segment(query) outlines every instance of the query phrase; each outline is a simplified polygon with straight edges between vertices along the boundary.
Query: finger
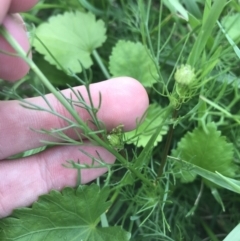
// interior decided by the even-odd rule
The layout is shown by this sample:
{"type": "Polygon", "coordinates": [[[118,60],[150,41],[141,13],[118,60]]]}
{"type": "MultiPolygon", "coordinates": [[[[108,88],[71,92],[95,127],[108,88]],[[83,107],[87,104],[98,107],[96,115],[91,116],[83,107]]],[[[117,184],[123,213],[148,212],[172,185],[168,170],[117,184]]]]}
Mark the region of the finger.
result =
{"type": "Polygon", "coordinates": [[[5,17],[8,11],[11,1],[12,0],[1,0],[0,15],[0,24],[2,24],[3,20],[5,17]]]}
{"type": "Polygon", "coordinates": [[[7,13],[16,13],[26,11],[33,7],[38,1],[39,0],[5,0],[1,0],[0,15],[0,23],[1,25],[7,13]]]}
{"type": "MultiPolygon", "coordinates": [[[[0,34],[0,78],[11,81],[14,81],[21,78],[25,75],[26,75],[29,70],[29,66],[28,65],[24,60],[19,57],[7,55],[6,53],[16,54],[16,52],[6,40],[0,34]]],[[[7,29],[8,33],[17,41],[26,53],[28,52],[30,47],[27,35],[25,31],[24,24],[22,20],[19,16],[20,15],[11,15],[6,16],[3,22],[3,26],[7,29]]]]}
{"type": "MultiPolygon", "coordinates": [[[[61,165],[70,159],[77,162],[79,160],[81,164],[85,164],[92,165],[92,159],[84,154],[78,149],[81,149],[93,156],[99,159],[98,153],[107,164],[113,163],[115,159],[113,155],[100,147],[84,146],[78,147],[74,146],[65,146],[63,147],[55,147],[35,156],[31,156],[20,160],[8,161],[2,161],[0,164],[0,176],[1,180],[0,185],[0,218],[9,215],[15,208],[29,205],[36,200],[38,196],[48,192],[52,189],[59,190],[66,186],[75,186],[77,178],[77,169],[69,169],[61,165]]],[[[83,184],[94,179],[107,171],[107,168],[99,168],[93,169],[87,169],[81,170],[81,183],[83,184]]],[[[94,165],[100,166],[100,164],[95,161],[94,165]]]]}
{"type": "Polygon", "coordinates": [[[9,12],[12,13],[23,12],[28,10],[32,8],[38,1],[39,0],[12,0],[9,8],[9,12]]]}
{"type": "MultiPolygon", "coordinates": [[[[45,129],[50,130],[55,128],[62,128],[68,125],[64,120],[46,112],[31,110],[21,107],[18,101],[2,101],[0,104],[0,131],[1,135],[0,142],[0,159],[3,159],[20,152],[42,146],[41,140],[50,141],[58,141],[58,138],[44,134],[40,134],[29,129],[32,128],[36,130],[45,129]]],[[[106,126],[109,131],[120,124],[123,124],[126,131],[131,130],[135,128],[137,119],[140,119],[148,107],[148,96],[143,86],[137,81],[128,77],[121,77],[91,85],[91,95],[95,106],[97,107],[99,103],[99,92],[102,96],[102,101],[100,109],[98,113],[98,117],[106,126]]],[[[66,110],[51,93],[45,96],[48,101],[57,113],[59,113],[67,118],[72,119],[66,110]]],[[[41,107],[49,108],[41,97],[32,98],[27,100],[41,107]]],[[[86,111],[83,108],[75,107],[81,119],[87,122],[90,118],[86,111]]],[[[86,100],[88,102],[87,94],[84,86],[74,88],[75,91],[79,90],[86,100]]],[[[77,138],[74,130],[70,130],[65,133],[72,138],[77,138]]],[[[67,89],[62,92],[66,97],[70,98],[71,90],[67,89]]]]}

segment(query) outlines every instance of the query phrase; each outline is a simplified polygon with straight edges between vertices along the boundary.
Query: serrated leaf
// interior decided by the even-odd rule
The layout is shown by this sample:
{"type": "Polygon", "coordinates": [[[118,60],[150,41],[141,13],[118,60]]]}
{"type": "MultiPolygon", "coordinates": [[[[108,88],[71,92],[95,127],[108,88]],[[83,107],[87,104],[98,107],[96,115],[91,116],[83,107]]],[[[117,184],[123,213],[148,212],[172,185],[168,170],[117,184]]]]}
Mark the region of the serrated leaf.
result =
{"type": "Polygon", "coordinates": [[[111,74],[115,77],[123,76],[127,76],[132,77],[138,80],[146,87],[150,87],[157,82],[158,74],[155,66],[153,61],[150,57],[149,51],[139,42],[135,43],[130,41],[119,40],[115,47],[113,48],[112,53],[110,57],[110,63],[109,67],[111,74]]]}
{"type": "MultiPolygon", "coordinates": [[[[217,130],[215,123],[208,123],[206,126],[206,131],[199,127],[193,130],[193,132],[188,132],[179,142],[176,150],[173,150],[173,156],[178,157],[183,160],[193,164],[207,170],[215,173],[216,171],[225,176],[229,177],[233,177],[235,174],[235,167],[232,161],[233,159],[233,146],[231,143],[227,143],[225,136],[221,136],[221,132],[217,130]]],[[[196,177],[196,173],[192,172],[191,169],[187,170],[182,170],[181,169],[181,164],[176,163],[176,170],[181,170],[181,179],[182,182],[189,182],[193,181],[196,177]]]]}
{"type": "Polygon", "coordinates": [[[121,241],[128,241],[131,235],[120,228],[122,227],[112,227],[102,228],[96,226],[99,220],[99,216],[109,208],[110,202],[105,201],[107,200],[109,194],[109,190],[105,188],[101,190],[99,188],[96,184],[89,186],[80,186],[76,189],[70,188],[66,188],[61,192],[55,191],[51,191],[50,194],[41,196],[37,202],[33,204],[32,208],[25,208],[14,210],[12,217],[10,217],[0,220],[0,240],[21,241],[29,240],[40,241],[44,240],[45,241],[61,240],[68,241],[78,240],[91,241],[110,241],[114,240],[121,241]]]}
{"type": "Polygon", "coordinates": [[[66,70],[70,70],[75,73],[82,72],[82,67],[88,68],[92,65],[92,61],[90,55],[94,49],[101,46],[106,39],[105,32],[106,34],[106,29],[102,20],[96,21],[95,16],[91,13],[85,13],[76,11],[78,12],[66,12],[63,14],[51,17],[47,23],[44,23],[37,27],[36,32],[37,37],[44,43],[45,47],[43,46],[41,42],[35,39],[33,45],[37,51],[44,55],[46,60],[60,68],[56,62],[49,53],[50,52],[56,59],[66,70]]]}
{"type": "MultiPolygon", "coordinates": [[[[156,129],[163,120],[162,112],[163,112],[162,108],[157,104],[151,104],[148,109],[147,112],[145,120],[139,125],[137,129],[132,131],[128,132],[125,133],[126,142],[130,144],[132,143],[139,147],[141,147],[139,146],[145,147],[151,137],[154,133],[156,129]]],[[[162,129],[154,143],[154,146],[156,146],[158,142],[162,140],[163,135],[165,135],[168,131],[168,127],[167,125],[163,125],[162,129]]]]}

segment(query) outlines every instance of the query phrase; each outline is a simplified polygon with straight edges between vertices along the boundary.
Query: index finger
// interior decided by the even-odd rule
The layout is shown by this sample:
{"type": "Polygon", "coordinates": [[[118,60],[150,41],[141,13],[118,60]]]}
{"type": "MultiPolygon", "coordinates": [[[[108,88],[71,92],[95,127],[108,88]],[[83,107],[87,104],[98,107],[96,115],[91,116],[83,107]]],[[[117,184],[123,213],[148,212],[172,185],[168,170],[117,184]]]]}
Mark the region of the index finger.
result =
{"type": "MultiPolygon", "coordinates": [[[[0,104],[0,131],[1,135],[0,142],[0,160],[23,151],[33,149],[44,145],[41,140],[56,142],[60,139],[46,134],[41,134],[30,129],[39,130],[44,129],[49,130],[66,128],[69,124],[65,120],[45,111],[31,110],[21,107],[18,101],[2,101],[0,104]]],[[[109,131],[120,124],[124,124],[124,130],[127,131],[134,129],[138,118],[139,121],[148,106],[148,98],[145,88],[137,81],[129,77],[120,77],[94,84],[90,86],[93,103],[96,108],[99,103],[99,92],[102,96],[101,106],[97,114],[98,118],[106,127],[109,131]]],[[[70,114],[52,94],[44,96],[56,112],[69,119],[74,121],[70,114]]],[[[89,123],[90,117],[86,109],[79,107],[80,103],[73,102],[74,106],[80,117],[85,123],[89,123]]],[[[27,100],[31,103],[49,109],[49,107],[42,97],[35,97],[27,100]]],[[[74,139],[78,138],[79,131],[72,128],[64,131],[65,134],[74,139]]],[[[84,86],[72,88],[76,91],[80,91],[86,102],[90,103],[84,86]]],[[[62,91],[64,97],[77,100],[70,89],[62,91]]]]}

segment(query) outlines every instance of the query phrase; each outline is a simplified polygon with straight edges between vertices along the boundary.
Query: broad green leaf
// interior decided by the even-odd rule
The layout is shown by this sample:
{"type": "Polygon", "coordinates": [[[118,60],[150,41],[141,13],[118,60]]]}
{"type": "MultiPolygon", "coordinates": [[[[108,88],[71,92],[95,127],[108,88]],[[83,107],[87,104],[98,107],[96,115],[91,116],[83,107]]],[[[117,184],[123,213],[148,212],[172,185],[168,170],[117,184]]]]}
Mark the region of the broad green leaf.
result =
{"type": "MultiPolygon", "coordinates": [[[[233,177],[235,174],[235,168],[232,161],[233,159],[233,146],[231,143],[227,143],[225,137],[221,136],[221,132],[217,130],[215,123],[208,123],[205,130],[199,127],[193,130],[193,132],[189,132],[182,138],[178,144],[177,149],[173,151],[173,156],[178,157],[182,160],[186,161],[207,170],[211,172],[217,172],[225,176],[229,177],[233,177]]],[[[184,182],[189,182],[194,180],[196,176],[196,173],[192,172],[190,167],[189,170],[181,170],[181,164],[178,163],[175,168],[181,171],[181,180],[184,182]]]]}
{"type": "Polygon", "coordinates": [[[187,11],[179,1],[180,0],[164,0],[163,2],[169,9],[172,13],[176,15],[176,14],[180,14],[183,19],[187,21],[188,21],[188,13],[187,11]]]}
{"type": "Polygon", "coordinates": [[[44,55],[46,60],[60,68],[59,64],[65,69],[77,73],[82,71],[82,66],[87,69],[93,64],[90,55],[94,49],[101,46],[106,39],[105,32],[106,34],[106,29],[102,20],[96,21],[95,17],[92,13],[72,12],[65,12],[64,14],[51,17],[47,23],[44,23],[37,27],[36,31],[36,35],[41,41],[41,42],[36,38],[33,44],[37,51],[44,55]]]}
{"type": "Polygon", "coordinates": [[[236,36],[238,37],[232,35],[232,37],[229,36],[229,35],[218,21],[218,24],[220,28],[226,37],[229,43],[232,47],[238,58],[240,59],[240,50],[238,46],[236,44],[233,39],[235,37],[236,42],[239,42],[240,38],[240,35],[236,36]]]}
{"type": "Polygon", "coordinates": [[[240,239],[239,240],[240,234],[240,224],[238,224],[227,236],[223,241],[239,241],[240,239]]]}
{"type": "Polygon", "coordinates": [[[191,14],[189,14],[189,23],[192,29],[197,28],[197,25],[198,27],[201,23],[200,20],[196,18],[196,17],[191,14]]]}
{"type": "Polygon", "coordinates": [[[200,7],[197,0],[190,0],[192,1],[186,0],[182,0],[181,2],[185,7],[188,12],[188,17],[190,14],[194,15],[195,18],[201,19],[202,17],[202,13],[200,9],[200,7]]]}
{"type": "MultiPolygon", "coordinates": [[[[137,129],[132,131],[128,132],[125,133],[125,137],[127,141],[128,144],[133,143],[139,147],[141,147],[139,146],[145,147],[152,135],[155,133],[156,129],[163,120],[163,111],[161,107],[157,104],[151,104],[148,109],[147,112],[145,120],[141,123],[137,129]]],[[[168,133],[168,127],[167,125],[163,125],[162,129],[154,143],[154,146],[156,146],[158,142],[162,141],[162,136],[168,133]]]]}
{"type": "Polygon", "coordinates": [[[240,21],[240,13],[237,13],[233,15],[226,15],[222,20],[222,24],[226,32],[230,37],[231,38],[235,41],[239,42],[240,38],[240,33],[239,29],[240,21]]]}
{"type": "Polygon", "coordinates": [[[0,240],[29,241],[27,240],[42,241],[62,240],[67,241],[79,240],[90,241],[110,241],[114,240],[119,241],[128,241],[131,235],[120,228],[122,227],[109,227],[105,228],[97,227],[97,223],[99,222],[99,218],[102,213],[106,212],[110,205],[106,200],[109,194],[109,190],[104,188],[101,191],[96,184],[89,186],[80,186],[76,189],[70,188],[66,188],[61,192],[55,191],[51,191],[50,194],[41,196],[38,202],[33,204],[32,208],[23,208],[14,211],[12,217],[10,217],[0,220],[0,240]]]}
{"type": "MultiPolygon", "coordinates": [[[[80,83],[77,80],[66,73],[63,72],[63,71],[56,68],[50,64],[49,63],[49,62],[44,59],[43,55],[38,54],[37,56],[35,55],[34,63],[35,61],[35,63],[42,72],[54,86],[62,87],[66,88],[66,83],[70,84],[71,82],[71,86],[76,86],[80,83]]],[[[37,82],[40,82],[38,78],[33,79],[37,82]]]]}
{"type": "Polygon", "coordinates": [[[151,59],[149,51],[139,42],[135,43],[130,41],[126,41],[120,40],[113,49],[110,59],[110,64],[109,68],[111,73],[114,77],[123,76],[129,76],[134,78],[138,80],[146,87],[151,87],[157,81],[158,75],[156,68],[152,59],[151,59]]]}

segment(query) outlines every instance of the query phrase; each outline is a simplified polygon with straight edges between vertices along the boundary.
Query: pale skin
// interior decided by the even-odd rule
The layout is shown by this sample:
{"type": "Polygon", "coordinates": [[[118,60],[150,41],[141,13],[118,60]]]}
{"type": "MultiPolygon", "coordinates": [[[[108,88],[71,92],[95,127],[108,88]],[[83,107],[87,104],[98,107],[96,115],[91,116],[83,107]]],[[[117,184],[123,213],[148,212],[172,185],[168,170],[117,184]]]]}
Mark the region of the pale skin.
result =
{"type": "MultiPolygon", "coordinates": [[[[67,124],[62,120],[48,113],[30,110],[24,108],[20,106],[18,101],[0,101],[0,197],[0,218],[11,214],[13,209],[30,205],[37,200],[38,196],[47,193],[52,189],[60,190],[66,186],[75,186],[77,174],[76,170],[63,168],[62,164],[69,159],[77,161],[78,159],[82,163],[91,163],[90,159],[79,151],[79,146],[57,146],[53,148],[36,155],[12,161],[5,160],[10,156],[20,152],[42,146],[41,140],[50,140],[57,141],[54,138],[31,131],[30,128],[39,129],[47,129],[64,127],[67,124]]],[[[120,124],[124,124],[124,131],[135,129],[136,119],[141,117],[148,106],[148,97],[146,91],[138,81],[128,77],[120,77],[106,81],[100,82],[91,86],[92,95],[95,103],[98,104],[98,95],[100,91],[102,95],[102,105],[98,115],[99,119],[104,122],[109,131],[120,124]]],[[[19,15],[14,13],[28,10],[36,4],[37,0],[1,0],[0,17],[0,24],[4,25],[12,36],[17,40],[27,53],[29,45],[23,22],[19,15]]],[[[19,58],[15,57],[10,57],[0,52],[0,78],[14,82],[21,78],[28,72],[29,68],[25,62],[19,58]]],[[[107,163],[114,163],[115,159],[113,155],[103,148],[87,144],[89,145],[80,147],[85,151],[97,157],[96,150],[107,163]]],[[[82,171],[82,183],[86,183],[96,178],[108,170],[103,169],[90,169],[82,171]]],[[[70,118],[70,115],[51,93],[47,97],[53,108],[65,116],[70,118]]],[[[0,35],[0,51],[13,52],[11,48],[0,35]]],[[[35,97],[27,100],[41,106],[46,106],[42,98],[35,97]]],[[[88,119],[87,114],[82,109],[78,109],[79,115],[84,121],[88,119]]],[[[86,93],[84,87],[74,87],[85,95],[86,93]]],[[[66,88],[63,92],[65,96],[70,96],[70,90],[66,88]]],[[[66,133],[73,138],[77,138],[72,130],[66,133]]]]}

